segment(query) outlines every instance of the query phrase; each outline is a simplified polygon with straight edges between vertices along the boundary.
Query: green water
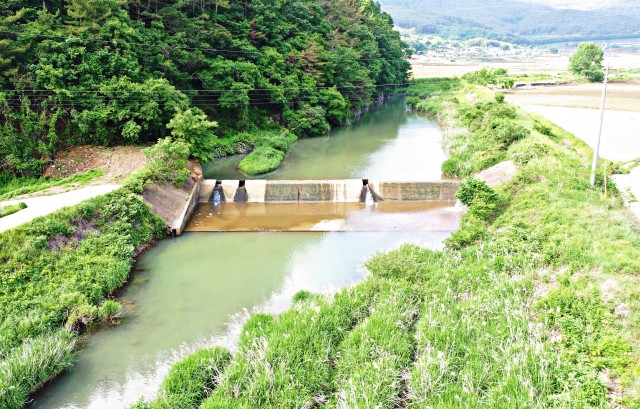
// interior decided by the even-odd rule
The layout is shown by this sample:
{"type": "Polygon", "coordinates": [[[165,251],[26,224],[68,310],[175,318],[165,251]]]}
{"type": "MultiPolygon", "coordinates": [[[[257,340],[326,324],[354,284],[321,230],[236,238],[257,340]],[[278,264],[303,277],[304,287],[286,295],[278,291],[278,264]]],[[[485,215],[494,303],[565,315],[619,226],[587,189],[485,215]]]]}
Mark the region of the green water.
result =
{"type": "Polygon", "coordinates": [[[395,248],[403,242],[412,242],[429,247],[438,247],[448,232],[430,233],[350,233],[189,233],[181,237],[162,241],[139,260],[138,267],[146,270],[136,272],[131,283],[120,297],[126,302],[126,315],[120,326],[98,330],[87,338],[87,344],[77,357],[74,369],[65,374],[34,397],[33,408],[124,408],[142,396],[153,396],[171,363],[195,347],[214,344],[232,347],[247,311],[256,309],[276,313],[287,308],[293,295],[301,289],[317,292],[331,292],[360,281],[363,277],[362,262],[379,250],[395,248]]]}
{"type": "MultiPolygon", "coordinates": [[[[256,310],[277,313],[287,308],[293,295],[300,290],[316,292],[332,292],[361,281],[366,273],[362,267],[363,262],[378,251],[392,249],[404,242],[412,242],[428,247],[438,247],[450,232],[390,232],[276,233],[190,233],[160,242],[140,259],[131,282],[119,297],[125,302],[125,317],[119,326],[98,329],[86,337],[84,346],[77,356],[74,368],[61,376],[33,397],[32,408],[115,409],[127,407],[142,396],[152,397],[171,364],[195,348],[208,345],[223,345],[232,349],[247,313],[256,310]]],[[[436,125],[424,117],[407,113],[403,98],[397,98],[367,114],[354,126],[334,131],[328,137],[302,140],[295,144],[281,169],[266,177],[299,179],[364,178],[402,181],[440,179],[440,166],[445,157],[441,147],[441,135],[436,125]]],[[[243,177],[235,170],[239,157],[231,157],[206,167],[207,178],[236,179],[243,177]]],[[[358,225],[397,227],[397,212],[364,212],[358,225]]]]}
{"type": "MultiPolygon", "coordinates": [[[[300,140],[293,145],[281,167],[276,171],[256,178],[281,179],[360,179],[364,178],[391,181],[441,180],[440,165],[446,158],[441,146],[442,136],[437,124],[423,115],[407,112],[404,97],[397,97],[363,115],[361,119],[352,126],[335,130],[325,137],[308,138],[300,140]]],[[[205,178],[223,180],[248,179],[237,167],[244,156],[236,155],[219,159],[203,166],[205,178]]]]}

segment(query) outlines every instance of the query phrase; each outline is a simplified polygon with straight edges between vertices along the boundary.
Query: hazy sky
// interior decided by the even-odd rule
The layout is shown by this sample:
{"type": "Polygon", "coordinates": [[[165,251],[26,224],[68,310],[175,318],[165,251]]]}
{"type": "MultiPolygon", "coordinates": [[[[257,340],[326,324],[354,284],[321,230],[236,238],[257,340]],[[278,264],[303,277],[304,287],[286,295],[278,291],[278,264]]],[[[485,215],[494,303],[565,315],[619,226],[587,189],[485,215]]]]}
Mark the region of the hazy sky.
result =
{"type": "Polygon", "coordinates": [[[554,7],[560,8],[583,9],[591,9],[621,6],[636,5],[636,6],[640,5],[640,0],[525,0],[534,3],[545,4],[554,7]]]}

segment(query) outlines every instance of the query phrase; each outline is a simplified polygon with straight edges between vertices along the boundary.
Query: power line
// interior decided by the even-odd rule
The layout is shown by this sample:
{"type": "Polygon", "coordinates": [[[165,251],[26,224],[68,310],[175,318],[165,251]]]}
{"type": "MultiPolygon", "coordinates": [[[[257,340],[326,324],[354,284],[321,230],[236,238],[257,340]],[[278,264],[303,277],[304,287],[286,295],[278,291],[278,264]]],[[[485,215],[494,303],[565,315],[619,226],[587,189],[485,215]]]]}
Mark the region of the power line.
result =
{"type": "MultiPolygon", "coordinates": [[[[131,93],[148,94],[161,93],[182,92],[213,93],[236,92],[250,92],[254,91],[269,92],[299,90],[304,90],[341,89],[376,88],[383,87],[396,87],[409,85],[409,83],[390,83],[386,84],[355,85],[333,86],[299,87],[269,88],[224,89],[209,89],[197,90],[193,89],[153,90],[85,90],[63,89],[59,90],[43,89],[25,89],[19,90],[5,89],[1,89],[0,92],[13,93],[27,92],[36,93],[42,93],[42,95],[49,96],[59,95],[64,96],[64,92],[95,94],[131,93]]],[[[139,85],[139,83],[131,83],[139,85]]]]}
{"type": "MultiPolygon", "coordinates": [[[[96,42],[114,45],[124,45],[163,48],[194,51],[204,51],[235,54],[260,55],[264,55],[263,51],[255,51],[233,50],[204,47],[188,46],[187,45],[181,46],[165,44],[159,44],[139,43],[116,40],[91,39],[78,37],[57,35],[48,35],[37,33],[30,33],[8,30],[0,30],[0,33],[15,34],[15,35],[30,34],[37,37],[60,39],[75,40],[89,42],[96,42]]],[[[370,58],[358,58],[358,61],[373,61],[377,60],[384,61],[391,61],[381,56],[380,57],[370,58]]],[[[289,54],[276,53],[281,57],[289,57],[289,54]]]]}

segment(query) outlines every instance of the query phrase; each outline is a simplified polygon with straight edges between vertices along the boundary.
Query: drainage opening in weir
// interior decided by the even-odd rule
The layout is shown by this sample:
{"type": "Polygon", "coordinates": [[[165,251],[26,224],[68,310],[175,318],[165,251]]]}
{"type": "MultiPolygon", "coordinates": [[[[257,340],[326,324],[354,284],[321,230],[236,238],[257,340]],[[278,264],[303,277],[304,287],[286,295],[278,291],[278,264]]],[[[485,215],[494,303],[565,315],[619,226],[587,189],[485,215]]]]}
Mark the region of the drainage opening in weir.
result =
{"type": "Polygon", "coordinates": [[[363,186],[361,192],[360,199],[361,203],[362,203],[369,206],[370,205],[374,205],[376,202],[375,196],[373,194],[370,188],[368,183],[368,179],[363,179],[362,182],[363,182],[363,186]]]}
{"type": "Polygon", "coordinates": [[[226,202],[226,199],[224,191],[222,185],[222,181],[218,180],[217,180],[214,188],[212,193],[210,197],[210,201],[214,204],[214,206],[220,205],[222,203],[226,202]]]}
{"type": "Polygon", "coordinates": [[[248,196],[247,191],[245,185],[246,181],[244,180],[240,180],[239,185],[236,191],[234,198],[234,202],[239,203],[246,203],[248,200],[248,196]]]}

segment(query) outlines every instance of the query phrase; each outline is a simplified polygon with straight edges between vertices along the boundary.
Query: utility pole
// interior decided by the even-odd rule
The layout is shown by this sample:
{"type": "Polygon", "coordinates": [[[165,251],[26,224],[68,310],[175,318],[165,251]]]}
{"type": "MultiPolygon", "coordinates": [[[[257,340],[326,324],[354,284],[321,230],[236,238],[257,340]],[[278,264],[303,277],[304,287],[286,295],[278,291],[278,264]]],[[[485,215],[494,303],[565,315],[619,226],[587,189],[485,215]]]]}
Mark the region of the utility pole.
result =
{"type": "Polygon", "coordinates": [[[596,146],[594,150],[594,154],[593,158],[591,174],[590,183],[592,187],[595,185],[595,178],[597,162],[598,161],[600,144],[602,132],[604,112],[607,89],[607,85],[609,72],[609,65],[606,68],[604,80],[603,85],[602,97],[600,111],[600,120],[599,131],[596,146]]]}

